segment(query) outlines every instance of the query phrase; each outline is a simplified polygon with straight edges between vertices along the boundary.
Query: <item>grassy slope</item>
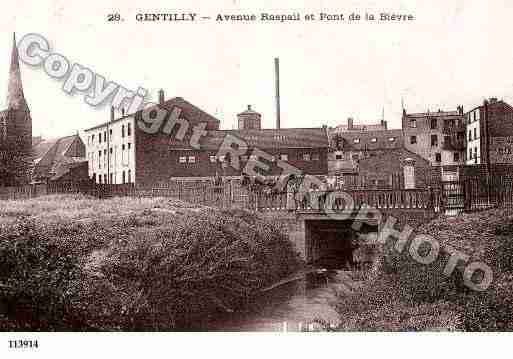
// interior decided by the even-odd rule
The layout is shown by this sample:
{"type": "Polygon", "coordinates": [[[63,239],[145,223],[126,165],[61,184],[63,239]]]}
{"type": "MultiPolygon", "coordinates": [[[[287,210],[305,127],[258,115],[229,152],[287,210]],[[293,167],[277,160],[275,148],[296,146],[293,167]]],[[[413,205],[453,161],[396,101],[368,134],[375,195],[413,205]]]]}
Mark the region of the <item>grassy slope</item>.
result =
{"type": "MultiPolygon", "coordinates": [[[[104,330],[131,329],[186,329],[219,312],[235,309],[256,290],[271,284],[290,273],[298,263],[297,257],[278,224],[243,211],[221,211],[161,198],[118,198],[107,200],[98,200],[80,196],[49,196],[33,200],[0,202],[0,254],[10,258],[21,248],[25,248],[24,257],[10,262],[0,260],[0,268],[21,269],[10,276],[0,275],[0,283],[18,280],[13,286],[17,291],[4,294],[16,305],[22,299],[29,302],[25,307],[31,308],[24,315],[32,320],[30,328],[70,330],[83,328],[104,330]],[[76,313],[63,325],[54,317],[40,319],[40,312],[52,312],[53,308],[35,308],[30,297],[44,295],[46,299],[35,303],[49,303],[57,297],[59,311],[76,313]],[[73,275],[65,276],[65,284],[46,286],[43,282],[62,277],[61,262],[74,269],[73,275]],[[31,270],[30,278],[49,278],[30,280],[25,289],[20,284],[31,270]],[[30,258],[41,255],[45,258],[35,262],[30,258]],[[42,242],[43,248],[32,249],[42,242]],[[46,261],[52,265],[45,267],[46,261]]],[[[15,307],[8,318],[15,321],[16,311],[15,307]]]]}
{"type": "Polygon", "coordinates": [[[343,330],[383,330],[387,331],[432,330],[511,330],[513,326],[513,318],[509,319],[513,306],[510,299],[513,293],[512,278],[513,262],[513,209],[496,209],[477,213],[465,214],[452,218],[439,218],[417,229],[416,233],[426,233],[432,235],[443,246],[450,246],[469,256],[471,261],[482,261],[491,267],[494,273],[494,281],[489,289],[482,293],[470,291],[461,286],[461,275],[458,271],[448,278],[441,273],[448,257],[441,257],[437,264],[427,267],[411,263],[408,257],[386,254],[383,272],[377,279],[351,298],[342,298],[338,309],[344,319],[343,330]],[[386,265],[387,259],[394,265],[386,265]]]}

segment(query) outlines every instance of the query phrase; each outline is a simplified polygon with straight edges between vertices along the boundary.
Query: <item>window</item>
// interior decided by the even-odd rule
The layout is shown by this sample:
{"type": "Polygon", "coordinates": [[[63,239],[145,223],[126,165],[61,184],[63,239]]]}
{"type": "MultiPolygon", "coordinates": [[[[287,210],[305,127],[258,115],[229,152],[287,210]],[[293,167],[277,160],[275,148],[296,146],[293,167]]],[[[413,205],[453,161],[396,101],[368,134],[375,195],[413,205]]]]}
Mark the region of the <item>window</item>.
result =
{"type": "Polygon", "coordinates": [[[113,182],[113,173],[110,173],[110,178],[109,178],[111,185],[113,182]]]}
{"type": "Polygon", "coordinates": [[[95,135],[93,134],[91,137],[92,144],[94,144],[95,135]]]}
{"type": "Polygon", "coordinates": [[[122,151],[126,150],[125,149],[125,144],[122,144],[122,151]]]}
{"type": "Polygon", "coordinates": [[[100,132],[98,135],[98,139],[100,144],[102,143],[102,135],[100,132]]]}
{"type": "Polygon", "coordinates": [[[437,162],[441,162],[441,154],[437,152],[436,154],[435,152],[435,161],[437,162]]]}
{"type": "Polygon", "coordinates": [[[474,147],[474,158],[477,159],[478,158],[477,153],[477,147],[474,147]]]}
{"type": "Polygon", "coordinates": [[[359,143],[360,141],[360,139],[358,138],[354,138],[353,141],[355,143],[359,143]]]}
{"type": "Polygon", "coordinates": [[[280,157],[281,160],[284,161],[288,161],[288,154],[281,154],[280,157]]]}
{"type": "Polygon", "coordinates": [[[430,121],[430,128],[433,129],[437,129],[437,120],[436,118],[432,118],[430,121]]]}
{"type": "Polygon", "coordinates": [[[131,183],[132,182],[131,175],[131,171],[129,168],[128,173],[128,183],[131,183]]]}
{"type": "Polygon", "coordinates": [[[104,142],[107,142],[107,131],[104,131],[104,142]]]}
{"type": "Polygon", "coordinates": [[[112,156],[113,153],[113,148],[111,147],[109,151],[112,156]]]}
{"type": "Polygon", "coordinates": [[[98,176],[99,184],[102,184],[102,177],[100,173],[98,176]]]}
{"type": "Polygon", "coordinates": [[[131,148],[131,143],[126,144],[128,145],[128,150],[132,149],[131,148]]]}
{"type": "Polygon", "coordinates": [[[371,142],[373,143],[377,142],[377,138],[371,138],[371,142]]]}
{"type": "Polygon", "coordinates": [[[112,136],[112,129],[109,129],[109,136],[112,136]]]}
{"type": "Polygon", "coordinates": [[[460,154],[458,152],[454,152],[453,155],[453,161],[455,162],[459,162],[460,160],[460,154]]]}
{"type": "Polygon", "coordinates": [[[388,140],[390,142],[394,142],[395,141],[395,137],[389,137],[388,140]]]}
{"type": "Polygon", "coordinates": [[[216,156],[212,155],[210,157],[210,161],[211,163],[215,163],[216,161],[216,156]]]}
{"type": "Polygon", "coordinates": [[[122,171],[122,183],[125,184],[126,182],[126,175],[125,171],[122,171]]]}
{"type": "Polygon", "coordinates": [[[417,136],[410,136],[410,144],[416,144],[417,142],[417,136]]]}
{"type": "Polygon", "coordinates": [[[304,161],[310,161],[311,159],[311,158],[310,154],[306,153],[308,154],[303,154],[303,156],[302,156],[304,161]]]}
{"type": "Polygon", "coordinates": [[[473,158],[472,153],[472,148],[469,148],[469,160],[471,160],[473,158]]]}
{"type": "Polygon", "coordinates": [[[103,178],[104,176],[104,183],[107,184],[108,183],[107,178],[107,174],[104,174],[103,178]]]}
{"type": "Polygon", "coordinates": [[[417,127],[416,120],[414,119],[413,118],[410,122],[410,127],[415,128],[417,127]]]}
{"type": "Polygon", "coordinates": [[[98,154],[98,168],[101,168],[101,161],[102,151],[99,151],[98,154]]]}
{"type": "Polygon", "coordinates": [[[125,136],[125,126],[123,123],[122,128],[122,138],[126,137],[125,136]]]}
{"type": "Polygon", "coordinates": [[[187,157],[185,156],[180,156],[179,159],[179,163],[186,163],[187,161],[187,157]]]}
{"type": "Polygon", "coordinates": [[[434,147],[438,146],[438,136],[436,135],[431,135],[431,146],[434,147]]]}
{"type": "Polygon", "coordinates": [[[472,141],[472,134],[471,130],[469,130],[468,135],[468,141],[472,141]]]}
{"type": "Polygon", "coordinates": [[[474,128],[473,131],[474,139],[477,139],[477,128],[474,128]]]}
{"type": "Polygon", "coordinates": [[[336,160],[342,160],[343,158],[342,154],[336,154],[335,157],[336,160]]]}
{"type": "Polygon", "coordinates": [[[131,136],[131,125],[129,122],[127,125],[127,136],[131,136]]]}
{"type": "Polygon", "coordinates": [[[196,161],[195,156],[189,156],[188,158],[188,162],[191,163],[196,163],[196,161]]]}

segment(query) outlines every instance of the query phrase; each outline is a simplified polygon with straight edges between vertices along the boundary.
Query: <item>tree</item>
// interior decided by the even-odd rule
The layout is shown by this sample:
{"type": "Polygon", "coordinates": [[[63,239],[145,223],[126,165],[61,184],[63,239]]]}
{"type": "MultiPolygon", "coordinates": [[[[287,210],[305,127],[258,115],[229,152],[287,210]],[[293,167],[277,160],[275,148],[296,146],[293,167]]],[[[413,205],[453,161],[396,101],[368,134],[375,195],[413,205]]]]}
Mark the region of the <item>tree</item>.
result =
{"type": "Polygon", "coordinates": [[[16,186],[23,185],[29,182],[30,180],[33,165],[31,153],[27,153],[20,150],[21,147],[16,144],[12,145],[4,142],[5,143],[0,143],[0,186],[16,186]]]}

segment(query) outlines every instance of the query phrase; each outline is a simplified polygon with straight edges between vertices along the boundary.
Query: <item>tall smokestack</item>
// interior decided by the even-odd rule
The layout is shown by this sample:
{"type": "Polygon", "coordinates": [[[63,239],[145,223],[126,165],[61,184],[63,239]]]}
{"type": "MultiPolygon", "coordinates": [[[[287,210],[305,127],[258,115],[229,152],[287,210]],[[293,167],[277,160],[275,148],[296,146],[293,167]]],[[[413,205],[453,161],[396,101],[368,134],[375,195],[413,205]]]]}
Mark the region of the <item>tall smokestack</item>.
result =
{"type": "Polygon", "coordinates": [[[281,125],[280,120],[280,89],[279,68],[279,58],[275,58],[274,60],[275,66],[275,85],[276,105],[276,129],[280,129],[281,125]]]}

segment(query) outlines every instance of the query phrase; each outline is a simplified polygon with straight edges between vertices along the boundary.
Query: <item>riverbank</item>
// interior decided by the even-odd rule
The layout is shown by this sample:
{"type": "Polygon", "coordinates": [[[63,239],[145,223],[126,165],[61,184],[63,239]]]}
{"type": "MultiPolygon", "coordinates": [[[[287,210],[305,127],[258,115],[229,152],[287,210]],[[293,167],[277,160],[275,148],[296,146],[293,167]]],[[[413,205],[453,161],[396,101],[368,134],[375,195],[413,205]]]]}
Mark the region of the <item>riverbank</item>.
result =
{"type": "Polygon", "coordinates": [[[162,198],[116,198],[108,200],[98,200],[82,196],[50,196],[24,201],[2,201],[0,208],[0,330],[46,331],[93,330],[103,331],[124,330],[187,330],[198,327],[219,315],[238,310],[261,289],[271,285],[295,271],[300,263],[281,226],[276,222],[245,211],[223,211],[162,198]]]}
{"type": "Polygon", "coordinates": [[[444,273],[448,258],[431,265],[425,265],[414,262],[406,250],[401,256],[389,249],[385,251],[383,263],[377,276],[367,281],[362,288],[350,297],[344,296],[340,298],[336,306],[342,321],[339,330],[364,331],[508,331],[513,329],[513,209],[495,209],[487,211],[437,219],[418,228],[415,232],[428,234],[437,240],[441,246],[450,247],[469,256],[469,261],[480,261],[485,263],[493,270],[493,281],[489,288],[484,291],[474,291],[464,285],[461,265],[448,277],[444,273]]]}

